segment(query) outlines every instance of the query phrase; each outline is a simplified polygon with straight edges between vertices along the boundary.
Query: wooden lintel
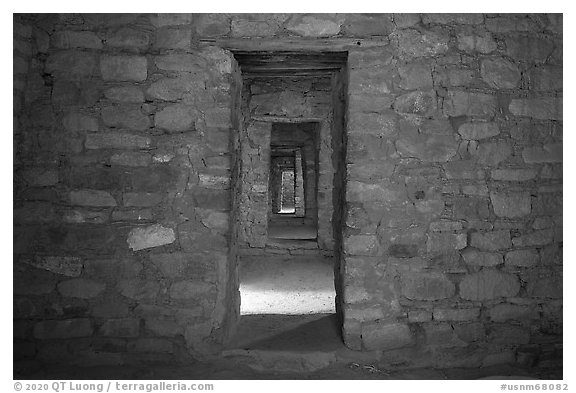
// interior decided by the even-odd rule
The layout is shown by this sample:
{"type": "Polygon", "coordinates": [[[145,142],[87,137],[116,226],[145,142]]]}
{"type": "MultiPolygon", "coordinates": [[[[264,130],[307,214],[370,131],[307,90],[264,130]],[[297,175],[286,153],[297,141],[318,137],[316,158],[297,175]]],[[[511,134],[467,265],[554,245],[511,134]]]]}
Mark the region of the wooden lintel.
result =
{"type": "Polygon", "coordinates": [[[308,51],[325,52],[346,51],[356,48],[381,47],[389,45],[389,39],[385,37],[368,39],[364,38],[359,39],[341,38],[329,38],[311,39],[307,38],[267,39],[249,38],[251,39],[200,39],[200,42],[215,45],[231,51],[308,51]]]}

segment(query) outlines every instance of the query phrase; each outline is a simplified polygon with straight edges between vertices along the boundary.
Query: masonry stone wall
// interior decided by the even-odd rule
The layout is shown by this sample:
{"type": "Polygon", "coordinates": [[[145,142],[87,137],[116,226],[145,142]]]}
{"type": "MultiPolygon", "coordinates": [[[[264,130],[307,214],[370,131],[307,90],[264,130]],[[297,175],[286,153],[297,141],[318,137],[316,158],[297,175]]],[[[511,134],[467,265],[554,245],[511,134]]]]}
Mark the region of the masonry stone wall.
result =
{"type": "Polygon", "coordinates": [[[340,89],[331,89],[334,110],[342,115],[342,139],[329,142],[347,157],[335,163],[329,204],[337,210],[328,238],[336,241],[338,308],[342,313],[344,342],[352,349],[381,351],[383,361],[400,366],[475,366],[517,362],[524,365],[558,365],[562,348],[562,15],[402,14],[378,15],[344,14],[249,14],[103,15],[14,15],[14,334],[16,358],[88,364],[139,362],[216,351],[235,327],[239,302],[236,266],[240,224],[234,220],[241,208],[234,195],[242,195],[242,142],[236,130],[245,126],[240,99],[243,81],[230,49],[324,51],[348,51],[348,62],[340,89]]]}

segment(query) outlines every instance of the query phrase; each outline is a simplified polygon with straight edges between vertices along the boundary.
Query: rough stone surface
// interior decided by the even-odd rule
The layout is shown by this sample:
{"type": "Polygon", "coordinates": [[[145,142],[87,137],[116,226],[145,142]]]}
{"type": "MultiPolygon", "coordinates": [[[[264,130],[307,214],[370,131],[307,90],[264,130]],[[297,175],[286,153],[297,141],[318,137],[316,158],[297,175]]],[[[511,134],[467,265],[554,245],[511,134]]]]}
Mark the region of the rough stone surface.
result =
{"type": "Polygon", "coordinates": [[[141,131],[146,130],[150,125],[150,121],[148,117],[141,112],[139,108],[111,106],[102,109],[102,117],[104,124],[109,127],[122,128],[141,131]]]}
{"type": "Polygon", "coordinates": [[[462,256],[466,264],[477,266],[495,266],[499,265],[503,263],[503,256],[497,253],[481,252],[473,248],[468,248],[462,252],[462,256]]]}
{"type": "Polygon", "coordinates": [[[483,123],[465,123],[458,128],[458,132],[463,139],[470,140],[478,140],[492,137],[501,133],[497,124],[489,122],[483,123]]]}
{"type": "Polygon", "coordinates": [[[518,67],[514,64],[502,58],[495,58],[493,59],[486,59],[481,62],[481,75],[483,80],[491,87],[497,89],[514,89],[518,84],[521,77],[518,67]]]}
{"type": "Polygon", "coordinates": [[[192,106],[177,104],[169,106],[156,114],[155,119],[155,125],[169,132],[179,132],[192,131],[195,129],[194,125],[198,116],[195,110],[192,106]]]}
{"type": "Polygon", "coordinates": [[[295,33],[304,37],[318,37],[335,36],[340,32],[341,24],[338,20],[334,20],[329,16],[324,16],[320,14],[314,14],[310,15],[294,16],[289,22],[286,28],[291,32],[295,33]]]}
{"type": "Polygon", "coordinates": [[[147,60],[145,57],[135,56],[103,56],[100,61],[100,70],[102,74],[102,78],[105,80],[114,81],[133,81],[137,82],[146,80],[147,76],[147,60]]]}
{"type": "Polygon", "coordinates": [[[455,291],[455,287],[453,283],[447,279],[444,275],[435,273],[410,273],[402,276],[402,283],[401,285],[402,295],[409,299],[416,300],[437,300],[451,297],[455,291]]]}
{"type": "Polygon", "coordinates": [[[429,162],[445,162],[455,156],[457,151],[457,142],[453,136],[443,135],[429,135],[412,132],[410,133],[404,133],[396,143],[396,147],[399,153],[404,157],[414,157],[429,162]]]}
{"type": "Polygon", "coordinates": [[[37,268],[46,270],[58,274],[69,277],[77,277],[81,274],[83,266],[82,259],[78,257],[60,256],[37,256],[31,259],[23,261],[37,268]]]}
{"type": "Polygon", "coordinates": [[[442,309],[434,309],[433,314],[433,319],[437,321],[468,321],[477,320],[480,315],[480,309],[476,308],[464,308],[458,309],[454,308],[446,309],[442,309]]]}
{"type": "Polygon", "coordinates": [[[562,98],[532,98],[528,99],[513,99],[510,103],[509,110],[513,115],[545,120],[562,120],[563,116],[563,103],[562,98]]]}
{"type": "Polygon", "coordinates": [[[377,323],[363,324],[362,327],[362,341],[363,345],[366,350],[388,350],[410,346],[413,342],[413,338],[408,325],[399,323],[377,323]]]}
{"type": "Polygon", "coordinates": [[[540,257],[539,253],[535,250],[529,249],[524,250],[516,250],[508,252],[505,257],[505,261],[506,265],[512,266],[525,267],[529,267],[537,265],[540,261],[540,257]]]}
{"type": "Polygon", "coordinates": [[[86,138],[85,145],[86,149],[132,149],[145,148],[150,146],[151,140],[149,137],[125,133],[107,133],[105,134],[88,134],[86,138]]]}
{"type": "Polygon", "coordinates": [[[467,239],[465,234],[434,233],[428,235],[427,244],[427,248],[428,252],[440,252],[454,250],[459,250],[465,248],[467,244],[467,239]]]}
{"type": "Polygon", "coordinates": [[[490,199],[492,203],[495,214],[500,217],[513,218],[522,217],[531,213],[531,201],[530,194],[526,192],[520,193],[514,193],[510,192],[508,193],[492,192],[490,195],[490,199]]]}
{"type": "Polygon", "coordinates": [[[49,320],[38,322],[34,327],[34,337],[42,340],[45,339],[68,339],[91,336],[93,332],[93,328],[89,319],[83,318],[77,318],[79,319],[57,320],[49,320]]]}
{"type": "Polygon", "coordinates": [[[161,246],[172,243],[176,240],[173,228],[166,228],[159,224],[146,227],[136,228],[131,231],[128,237],[127,242],[130,248],[134,251],[161,246]]]}
{"type": "Polygon", "coordinates": [[[546,144],[546,145],[534,147],[530,147],[523,150],[522,153],[523,160],[527,163],[546,163],[563,162],[563,150],[561,144],[546,144]]]}
{"type": "Polygon", "coordinates": [[[138,337],[139,333],[140,324],[138,319],[130,318],[122,318],[120,319],[110,319],[106,320],[99,330],[101,334],[106,337],[138,337]]]}
{"type": "Polygon", "coordinates": [[[494,299],[502,297],[512,297],[516,295],[520,289],[520,283],[516,276],[491,269],[484,269],[479,272],[468,275],[464,277],[459,286],[459,291],[461,299],[478,301],[494,299]]]}
{"type": "Polygon", "coordinates": [[[481,250],[496,251],[504,249],[511,248],[512,244],[509,230],[500,230],[502,231],[482,232],[475,232],[471,234],[470,241],[470,245],[481,250]]]}
{"type": "Polygon", "coordinates": [[[70,191],[70,201],[71,205],[86,206],[109,207],[118,205],[115,200],[108,192],[99,190],[80,190],[76,191],[70,191]]]}
{"type": "Polygon", "coordinates": [[[61,295],[71,297],[86,299],[94,298],[104,291],[106,284],[86,279],[82,279],[74,279],[63,281],[58,284],[58,290],[61,295]]]}

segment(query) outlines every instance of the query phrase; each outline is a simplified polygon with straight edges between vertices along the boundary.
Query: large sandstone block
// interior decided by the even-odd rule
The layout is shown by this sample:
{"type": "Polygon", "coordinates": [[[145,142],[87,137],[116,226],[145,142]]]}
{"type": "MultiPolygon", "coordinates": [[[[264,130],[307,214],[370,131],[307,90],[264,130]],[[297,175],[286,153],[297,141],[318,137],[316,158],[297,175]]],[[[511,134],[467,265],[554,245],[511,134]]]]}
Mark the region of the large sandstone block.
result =
{"type": "Polygon", "coordinates": [[[449,298],[453,296],[455,292],[455,286],[444,274],[436,273],[422,273],[410,272],[403,275],[401,281],[401,287],[402,295],[407,298],[413,300],[437,300],[449,298]]]}
{"type": "Polygon", "coordinates": [[[85,80],[95,76],[97,72],[97,56],[93,53],[75,50],[69,50],[67,51],[61,51],[51,54],[48,58],[46,62],[45,72],[52,74],[60,78],[68,80],[85,80]]]}
{"type": "Polygon", "coordinates": [[[546,163],[563,162],[563,148],[562,144],[546,144],[542,146],[528,147],[522,151],[522,155],[524,162],[529,163],[546,163]]]}
{"type": "Polygon", "coordinates": [[[520,284],[518,279],[515,275],[499,272],[501,271],[490,269],[484,269],[479,272],[468,275],[464,277],[459,286],[460,290],[460,298],[467,300],[480,301],[494,299],[502,297],[511,297],[516,296],[520,289],[520,284]]]}
{"type": "Polygon", "coordinates": [[[413,338],[408,325],[400,323],[388,322],[376,322],[372,323],[366,323],[362,324],[362,344],[366,350],[388,350],[406,347],[413,344],[413,338]]]}
{"type": "Polygon", "coordinates": [[[497,253],[481,252],[473,248],[467,248],[462,252],[462,256],[464,260],[468,265],[481,266],[495,266],[499,265],[503,263],[503,256],[497,253]]]}
{"type": "Polygon", "coordinates": [[[458,49],[471,53],[478,52],[483,54],[487,54],[492,52],[496,50],[498,46],[492,35],[488,32],[469,32],[464,31],[457,33],[457,45],[458,49]]]}
{"type": "Polygon", "coordinates": [[[144,103],[144,94],[140,88],[135,86],[119,86],[117,87],[112,87],[104,91],[105,97],[110,100],[115,102],[128,103],[144,103]]]}
{"type": "Polygon", "coordinates": [[[116,206],[117,204],[114,198],[107,191],[87,189],[86,190],[70,191],[70,202],[72,205],[83,206],[110,207],[116,206]]]}
{"type": "Polygon", "coordinates": [[[61,295],[67,297],[72,297],[86,299],[94,298],[103,292],[106,287],[106,284],[99,282],[91,280],[77,278],[79,279],[74,279],[63,281],[58,284],[58,290],[61,295]]]}
{"type": "Polygon", "coordinates": [[[38,339],[68,339],[82,337],[87,337],[91,336],[93,332],[93,328],[90,320],[85,318],[77,318],[79,319],[55,320],[49,320],[38,322],[34,327],[34,337],[38,339]]]}
{"type": "Polygon", "coordinates": [[[389,204],[402,200],[405,195],[405,190],[403,186],[395,184],[371,184],[355,181],[350,181],[347,185],[346,193],[348,202],[381,202],[389,204]]]}
{"type": "Polygon", "coordinates": [[[147,61],[146,57],[140,56],[123,56],[102,56],[100,63],[100,69],[102,76],[105,81],[132,81],[139,82],[147,79],[147,61]]]}
{"type": "Polygon", "coordinates": [[[434,308],[433,313],[433,319],[437,321],[470,321],[478,319],[480,315],[480,308],[434,308]]]}
{"type": "Polygon", "coordinates": [[[492,251],[496,251],[504,249],[511,248],[512,244],[510,235],[510,231],[506,230],[499,230],[501,231],[481,232],[472,232],[470,239],[471,239],[470,244],[473,247],[483,250],[492,251]]]}
{"type": "Polygon", "coordinates": [[[142,112],[139,107],[125,106],[111,106],[107,107],[103,107],[101,113],[104,124],[109,127],[124,128],[132,130],[144,131],[150,127],[150,121],[147,115],[142,112]]]}
{"type": "Polygon", "coordinates": [[[139,227],[131,230],[128,236],[127,242],[130,248],[134,251],[161,246],[172,243],[176,240],[174,230],[171,228],[166,228],[159,224],[146,227],[139,227]]]}
{"type": "Polygon", "coordinates": [[[395,135],[398,131],[397,116],[391,111],[382,111],[381,109],[380,113],[351,113],[348,126],[349,133],[356,133],[376,135],[380,137],[390,137],[395,135]]]}
{"type": "Polygon", "coordinates": [[[154,266],[156,266],[165,277],[173,279],[186,276],[184,274],[189,267],[194,266],[194,257],[190,254],[179,252],[171,253],[154,254],[150,255],[150,260],[154,266]]]}
{"type": "Polygon", "coordinates": [[[379,245],[377,237],[374,235],[354,235],[348,237],[344,239],[344,252],[349,255],[358,255],[373,256],[378,254],[379,250],[379,245]]]}
{"type": "Polygon", "coordinates": [[[169,132],[182,132],[195,130],[195,123],[199,116],[199,115],[194,107],[190,105],[179,104],[175,104],[166,107],[155,114],[155,126],[161,128],[169,132]]]}
{"type": "Polygon", "coordinates": [[[52,47],[59,49],[79,48],[94,49],[102,49],[102,41],[95,33],[87,31],[58,31],[51,35],[51,43],[52,47]]]}
{"type": "Polygon", "coordinates": [[[139,336],[140,324],[140,320],[133,318],[123,318],[119,319],[110,319],[106,320],[99,330],[101,335],[107,337],[121,337],[130,338],[139,336]]]}
{"type": "Polygon", "coordinates": [[[267,37],[275,35],[278,31],[282,22],[280,20],[276,20],[272,15],[268,16],[260,15],[258,19],[257,13],[255,17],[251,15],[233,16],[231,26],[231,32],[233,37],[267,37]]]}
{"type": "Polygon", "coordinates": [[[492,137],[501,134],[497,123],[491,122],[483,122],[481,123],[464,123],[458,128],[458,132],[463,139],[470,140],[478,140],[492,137]]]}
{"type": "Polygon", "coordinates": [[[393,105],[394,109],[399,113],[414,114],[422,116],[431,116],[436,112],[437,106],[437,102],[436,93],[433,91],[418,91],[407,93],[397,97],[393,105]]]}
{"type": "Polygon", "coordinates": [[[530,341],[530,334],[527,327],[508,324],[497,324],[490,329],[490,333],[488,337],[489,341],[495,344],[510,345],[517,345],[528,344],[530,341]]]}
{"type": "Polygon", "coordinates": [[[509,110],[513,115],[529,117],[536,119],[547,120],[563,120],[563,102],[562,98],[548,97],[540,98],[512,99],[509,105],[509,110]]]}
{"type": "Polygon", "coordinates": [[[520,71],[516,65],[502,58],[491,58],[489,59],[485,59],[481,61],[481,75],[483,80],[491,87],[497,89],[512,89],[516,88],[521,78],[520,71]]]}
{"type": "Polygon", "coordinates": [[[515,36],[510,36],[505,39],[506,46],[508,55],[516,60],[528,62],[543,62],[552,54],[554,47],[553,41],[533,35],[523,35],[521,36],[517,35],[515,36]]]}
{"type": "Polygon", "coordinates": [[[194,24],[197,34],[201,37],[215,37],[224,36],[230,33],[231,27],[231,16],[228,14],[198,14],[194,24]]]}
{"type": "Polygon", "coordinates": [[[389,15],[379,14],[370,15],[360,14],[346,14],[346,18],[342,25],[342,33],[346,36],[355,37],[388,36],[394,29],[394,25],[389,15]]]}
{"type": "Polygon", "coordinates": [[[118,282],[117,287],[120,293],[124,296],[134,300],[143,301],[154,301],[156,298],[160,290],[160,286],[158,282],[153,281],[149,281],[137,279],[131,279],[118,282]]]}
{"type": "Polygon", "coordinates": [[[427,251],[433,253],[444,252],[448,252],[454,250],[459,250],[465,248],[467,245],[467,239],[466,234],[438,233],[432,233],[427,235],[427,251]]]}
{"type": "Polygon", "coordinates": [[[515,238],[511,241],[515,247],[543,246],[552,243],[554,236],[554,230],[550,229],[549,229],[535,231],[515,238]]]}
{"type": "Polygon", "coordinates": [[[400,78],[399,87],[404,90],[425,89],[430,89],[433,87],[432,70],[429,63],[420,61],[408,63],[399,67],[398,70],[400,78]]]}
{"type": "Polygon", "coordinates": [[[163,78],[153,83],[146,92],[149,97],[165,101],[175,101],[191,94],[195,96],[202,95],[205,90],[205,83],[206,75],[199,73],[188,74],[180,75],[175,78],[163,78]]]}
{"type": "Polygon", "coordinates": [[[456,334],[451,324],[447,323],[429,323],[423,324],[423,328],[427,347],[428,346],[441,347],[447,348],[452,347],[460,347],[465,345],[456,334]]]}
{"type": "Polygon", "coordinates": [[[441,29],[420,31],[413,29],[405,29],[397,32],[399,49],[405,54],[411,56],[418,57],[439,55],[448,51],[448,43],[450,37],[448,31],[441,29]]]}
{"type": "Polygon", "coordinates": [[[484,23],[484,18],[483,14],[479,13],[428,13],[422,15],[422,22],[425,24],[431,24],[460,25],[460,24],[467,25],[476,25],[484,23]]]}
{"type": "Polygon", "coordinates": [[[151,207],[159,204],[163,199],[163,194],[159,193],[136,193],[131,192],[123,194],[123,202],[124,206],[133,207],[151,207]]]}
{"type": "Polygon", "coordinates": [[[491,177],[493,180],[504,181],[509,181],[520,182],[532,180],[536,177],[537,173],[534,169],[496,169],[491,171],[491,177]]]}
{"type": "Polygon", "coordinates": [[[531,197],[529,192],[490,192],[490,198],[495,213],[498,217],[513,218],[523,217],[531,213],[531,197]]]}
{"type": "Polygon", "coordinates": [[[438,135],[420,134],[413,130],[408,132],[404,132],[396,142],[396,147],[399,154],[403,157],[412,157],[420,159],[427,162],[446,162],[456,155],[458,146],[457,140],[451,135],[438,135]]]}
{"type": "Polygon", "coordinates": [[[97,134],[93,133],[87,134],[85,144],[86,149],[140,149],[149,147],[151,143],[151,139],[149,137],[126,133],[119,133],[101,133],[97,134]]]}
{"type": "Polygon", "coordinates": [[[537,310],[529,306],[518,305],[510,304],[499,304],[489,309],[489,315],[491,320],[495,322],[505,322],[511,320],[519,321],[523,321],[533,319],[538,319],[539,316],[537,310]]]}
{"type": "Polygon", "coordinates": [[[197,280],[192,281],[179,281],[172,284],[169,290],[170,298],[178,300],[190,300],[190,299],[198,301],[198,302],[203,299],[209,297],[209,294],[214,288],[213,284],[212,284],[197,280]]]}
{"type": "Polygon", "coordinates": [[[563,68],[560,66],[542,66],[529,69],[526,75],[531,90],[540,91],[561,91],[563,88],[563,68]]]}
{"type": "Polygon", "coordinates": [[[337,35],[340,31],[342,22],[341,17],[337,16],[334,14],[316,14],[300,15],[296,14],[287,22],[286,29],[289,31],[304,37],[328,37],[337,35]]]}
{"type": "Polygon", "coordinates": [[[75,133],[83,131],[98,131],[99,129],[98,119],[92,116],[87,115],[73,112],[68,114],[62,119],[62,123],[65,129],[68,131],[75,133]]]}
{"type": "Polygon", "coordinates": [[[482,93],[477,93],[458,91],[448,91],[444,101],[444,113],[448,116],[454,116],[452,117],[463,116],[491,117],[496,113],[497,105],[497,101],[496,96],[482,93]]]}
{"type": "Polygon", "coordinates": [[[506,141],[499,141],[497,142],[486,142],[480,143],[477,150],[473,153],[474,157],[480,165],[492,166],[496,166],[510,158],[512,154],[512,148],[510,144],[506,141]]]}
{"type": "Polygon", "coordinates": [[[556,276],[554,277],[529,277],[526,289],[527,295],[531,297],[540,298],[550,298],[563,299],[563,281],[562,276],[556,276]]]}
{"type": "Polygon", "coordinates": [[[37,268],[45,270],[68,277],[77,277],[81,274],[83,266],[83,262],[80,257],[66,256],[36,256],[23,262],[31,265],[37,268]]]}
{"type": "Polygon", "coordinates": [[[506,265],[512,266],[523,267],[529,267],[534,266],[538,264],[540,260],[540,255],[536,250],[532,249],[526,249],[524,250],[516,250],[508,252],[505,257],[505,261],[506,265]]]}
{"type": "Polygon", "coordinates": [[[116,48],[123,48],[132,51],[143,51],[148,47],[150,39],[147,32],[125,27],[123,27],[108,34],[105,45],[116,48]]]}
{"type": "Polygon", "coordinates": [[[142,152],[123,152],[113,154],[110,158],[110,164],[115,165],[134,167],[145,167],[150,165],[152,160],[152,156],[148,153],[142,152]]]}

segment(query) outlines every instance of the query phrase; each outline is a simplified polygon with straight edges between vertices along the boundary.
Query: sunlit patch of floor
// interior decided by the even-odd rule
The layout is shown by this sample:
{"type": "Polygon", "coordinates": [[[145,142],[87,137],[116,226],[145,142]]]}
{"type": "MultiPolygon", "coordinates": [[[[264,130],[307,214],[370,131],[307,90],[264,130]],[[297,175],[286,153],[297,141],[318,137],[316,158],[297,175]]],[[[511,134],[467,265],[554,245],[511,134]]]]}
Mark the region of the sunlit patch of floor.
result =
{"type": "Polygon", "coordinates": [[[240,268],[241,314],[285,314],[289,315],[325,313],[335,313],[335,300],[334,277],[332,258],[256,257],[243,257],[240,268]]]}

